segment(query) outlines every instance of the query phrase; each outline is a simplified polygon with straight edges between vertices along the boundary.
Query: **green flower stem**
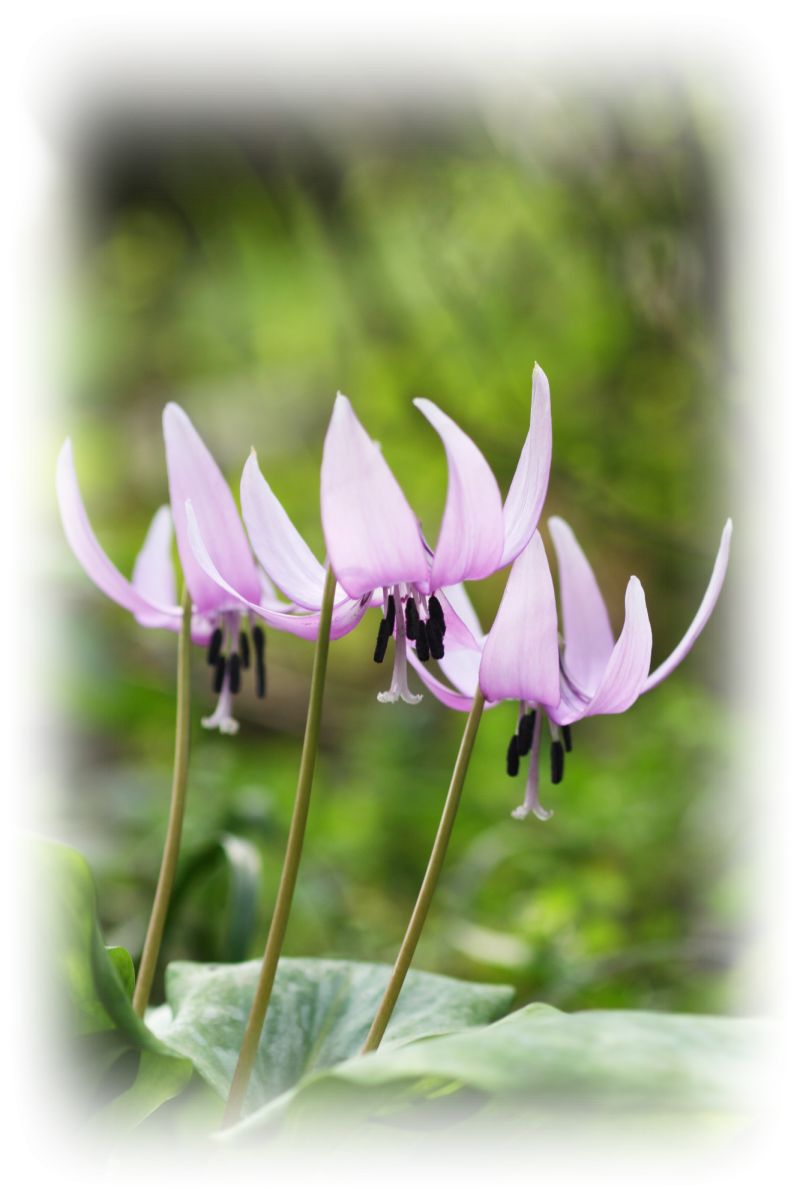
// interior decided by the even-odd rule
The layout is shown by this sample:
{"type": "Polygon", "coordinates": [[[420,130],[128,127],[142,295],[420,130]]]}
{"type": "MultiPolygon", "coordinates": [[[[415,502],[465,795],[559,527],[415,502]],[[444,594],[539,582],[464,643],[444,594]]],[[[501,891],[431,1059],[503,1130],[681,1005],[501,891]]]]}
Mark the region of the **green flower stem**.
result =
{"type": "Polygon", "coordinates": [[[287,926],[300,862],[316,759],[329,645],[335,578],[329,565],[326,576],[311,682],[307,721],[295,802],[281,878],[260,974],[221,1125],[222,1129],[228,1128],[239,1119],[250,1079],[271,994],[287,926]]]}
{"type": "Polygon", "coordinates": [[[172,794],[167,833],[157,888],[134,993],[133,1008],[140,1017],[144,1017],[153,982],[177,866],[185,805],[189,758],[191,694],[190,660],[192,599],[184,583],[181,600],[183,614],[178,646],[176,736],[172,794]]]}
{"type": "Polygon", "coordinates": [[[367,1038],[360,1054],[376,1050],[379,1046],[394,1009],[418,943],[430,906],[447,850],[485,702],[479,687],[473,700],[430,859],[414,910],[389,982],[367,1038]]]}

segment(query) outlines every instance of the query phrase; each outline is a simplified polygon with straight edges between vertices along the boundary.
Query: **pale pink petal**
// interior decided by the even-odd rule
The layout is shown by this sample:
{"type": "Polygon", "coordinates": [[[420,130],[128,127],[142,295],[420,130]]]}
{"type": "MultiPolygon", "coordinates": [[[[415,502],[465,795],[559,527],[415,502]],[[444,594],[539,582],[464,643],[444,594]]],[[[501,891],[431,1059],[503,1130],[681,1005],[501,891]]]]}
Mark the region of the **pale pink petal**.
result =
{"type": "Polygon", "coordinates": [[[438,594],[441,605],[446,627],[443,642],[446,655],[450,651],[461,650],[480,652],[481,648],[467,624],[460,618],[450,603],[446,594],[442,592],[438,594]]]}
{"type": "Polygon", "coordinates": [[[357,418],[348,399],[338,394],[324,444],[321,474],[321,516],[327,551],[337,579],[348,594],[355,598],[378,587],[387,587],[406,582],[421,583],[426,591],[429,571],[417,520],[382,455],[357,418]]]}
{"type": "Polygon", "coordinates": [[[473,696],[479,683],[479,674],[481,655],[479,651],[462,650],[446,651],[443,658],[438,661],[438,666],[456,688],[465,695],[473,696]]]}
{"type": "Polygon", "coordinates": [[[641,691],[646,692],[661,682],[686,656],[708,620],[719,596],[726,572],[732,528],[732,522],[729,518],[724,528],[719,549],[709,584],[698,611],[687,632],[674,651],[646,680],[641,691]]]}
{"type": "Polygon", "coordinates": [[[189,546],[185,514],[186,501],[191,499],[210,551],[223,574],[248,602],[259,602],[260,589],[252,554],[233,496],[219,468],[186,414],[176,403],[168,403],[164,410],[163,423],[171,503],[180,559],[189,590],[195,604],[200,612],[212,611],[227,601],[227,596],[199,567],[189,546]]]}
{"type": "Polygon", "coordinates": [[[463,584],[459,583],[447,587],[443,589],[444,594],[452,607],[473,635],[481,647],[485,639],[480,622],[463,584]]]}
{"type": "Polygon", "coordinates": [[[564,656],[568,674],[585,693],[592,696],[597,688],[614,649],[614,638],[606,607],[591,568],[570,527],[558,516],[547,521],[558,559],[562,620],[565,645],[564,656]]]}
{"type": "Polygon", "coordinates": [[[413,402],[435,429],[443,441],[448,461],[448,487],[445,507],[431,570],[431,590],[468,579],[482,579],[496,570],[502,554],[504,533],[502,503],[499,487],[488,463],[479,449],[454,421],[429,400],[416,398],[413,402]]]}
{"type": "MultiPolygon", "coordinates": [[[[191,501],[186,502],[187,523],[187,535],[191,551],[195,556],[199,565],[228,597],[232,597],[253,612],[261,616],[268,626],[293,634],[305,640],[316,640],[320,618],[320,611],[303,614],[292,614],[276,610],[264,605],[249,602],[225,580],[215,566],[203,541],[191,501]]],[[[336,640],[353,630],[369,609],[373,596],[371,592],[356,600],[349,600],[332,608],[331,640],[336,640]]]]}
{"type": "Polygon", "coordinates": [[[640,694],[648,673],[652,648],[652,633],[647,611],[644,592],[638,578],[632,576],[627,587],[625,601],[626,616],[622,632],[615,646],[597,690],[592,699],[585,709],[583,715],[588,716],[599,713],[616,713],[626,711],[640,694]]]}
{"type": "Polygon", "coordinates": [[[472,706],[474,693],[467,695],[454,691],[441,682],[420,663],[413,649],[409,648],[408,661],[416,671],[422,681],[435,697],[448,707],[459,711],[468,712],[472,706]]]}
{"type": "Polygon", "coordinates": [[[529,542],[538,524],[548,487],[552,453],[552,432],[549,381],[537,363],[534,368],[532,378],[531,424],[504,506],[504,545],[499,567],[506,566],[516,558],[529,542]]]}
{"type": "Polygon", "coordinates": [[[560,693],[556,602],[551,576],[541,536],[537,531],[513,565],[496,619],[484,647],[480,670],[481,690],[488,700],[515,699],[558,706],[560,693]]]}
{"type": "Polygon", "coordinates": [[[588,706],[588,702],[578,700],[574,697],[565,695],[563,693],[557,706],[545,706],[546,715],[558,725],[569,725],[573,724],[582,718],[588,706]]]}
{"type": "Polygon", "coordinates": [[[296,610],[296,605],[291,602],[281,601],[273,584],[261,566],[257,562],[256,567],[261,589],[261,606],[278,611],[292,612],[296,610]]]}
{"type": "Polygon", "coordinates": [[[118,570],[110,561],[100,546],[91,528],[83,503],[75,471],[71,442],[69,437],[62,447],[57,460],[56,485],[59,506],[66,537],[73,552],[90,579],[111,599],[133,613],[140,623],[160,627],[173,627],[176,618],[180,620],[180,608],[152,602],[145,597],[118,570]]]}
{"type": "MultiPolygon", "coordinates": [[[[257,457],[254,449],[246,462],[242,476],[240,493],[243,517],[254,553],[275,585],[291,600],[302,607],[313,611],[321,606],[326,570],[318,561],[292,523],[258,467],[257,457]]],[[[347,598],[342,588],[337,585],[336,604],[347,598]]]]}
{"type": "Polygon", "coordinates": [[[173,527],[170,507],[164,504],[157,511],[151,523],[143,545],[135,562],[132,577],[133,586],[148,600],[155,604],[173,607],[177,605],[177,594],[175,572],[172,559],[173,527]]]}

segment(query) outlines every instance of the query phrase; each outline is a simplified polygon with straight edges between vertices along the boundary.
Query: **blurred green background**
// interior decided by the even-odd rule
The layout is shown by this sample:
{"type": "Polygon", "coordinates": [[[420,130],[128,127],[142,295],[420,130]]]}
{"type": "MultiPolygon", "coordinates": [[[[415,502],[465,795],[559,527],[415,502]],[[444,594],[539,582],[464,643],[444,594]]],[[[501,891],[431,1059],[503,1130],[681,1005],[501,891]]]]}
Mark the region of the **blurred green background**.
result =
{"type": "MultiPolygon", "coordinates": [[[[506,493],[527,431],[533,361],[539,361],[551,383],[555,456],[545,514],[570,521],[594,566],[618,634],[628,576],[642,579],[654,632],[654,666],[674,648],[700,603],[729,506],[736,463],[727,389],[725,223],[718,169],[723,133],[699,97],[653,88],[619,97],[572,93],[492,107],[343,114],[237,113],[147,119],[121,107],[88,121],[72,158],[72,265],[61,339],[60,383],[66,399],[51,451],[70,433],[86,505],[100,543],[128,574],[154,509],[168,499],[160,413],[169,399],[184,406],[229,479],[234,495],[251,444],[272,487],[315,552],[323,558],[318,482],[323,438],[337,389],[348,394],[434,540],[446,493],[446,464],[440,441],[410,401],[430,397],[476,439],[506,493]]],[[[683,667],[625,714],[579,723],[562,785],[542,784],[551,822],[511,820],[525,786],[503,772],[516,706],[504,704],[483,718],[443,878],[414,965],[470,979],[513,983],[520,1002],[543,999],[570,1010],[594,1005],[722,1012],[741,1003],[740,943],[748,888],[732,775],[728,617],[736,567],[710,624],[683,667]]],[[[286,953],[392,962],[425,868],[465,720],[428,695],[417,708],[377,704],[392,667],[371,662],[378,618],[375,614],[331,650],[320,759],[286,953]]],[[[106,939],[140,953],[163,843],[172,766],[176,638],[139,627],[85,578],[65,543],[53,508],[58,586],[64,625],[57,705],[63,773],[62,801],[41,823],[86,853],[95,872],[106,939]]],[[[181,878],[163,956],[207,960],[261,954],[275,896],[296,782],[313,646],[272,632],[268,639],[269,697],[257,702],[248,676],[235,708],[242,730],[233,740],[200,728],[214,704],[201,649],[194,650],[193,746],[181,878]],[[219,846],[227,833],[234,841],[235,872],[219,846]],[[252,913],[246,889],[258,883],[252,913]]],[[[507,573],[467,587],[486,629],[496,612],[507,573]]]]}

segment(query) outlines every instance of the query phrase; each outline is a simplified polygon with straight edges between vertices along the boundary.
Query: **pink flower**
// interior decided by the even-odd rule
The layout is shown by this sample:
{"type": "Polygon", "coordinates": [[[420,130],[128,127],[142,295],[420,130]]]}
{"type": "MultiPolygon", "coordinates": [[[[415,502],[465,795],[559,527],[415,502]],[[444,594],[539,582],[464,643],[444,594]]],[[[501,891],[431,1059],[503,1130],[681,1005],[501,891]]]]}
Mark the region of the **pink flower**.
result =
{"type": "Polygon", "coordinates": [[[246,617],[255,646],[257,694],[264,695],[263,630],[254,625],[253,616],[264,596],[272,591],[268,580],[260,580],[232,494],[211,454],[181,408],[172,402],[164,409],[163,422],[171,505],[158,509],[136,562],[131,583],[125,579],[104,553],[90,527],[76,476],[70,439],[66,440],[58,457],[56,479],[58,501],[67,540],[86,573],[109,597],[129,610],[141,625],[179,631],[182,612],[176,601],[176,582],[171,556],[174,523],[182,569],[192,601],[192,640],[209,646],[209,662],[214,668],[214,689],[221,695],[215,714],[203,720],[204,726],[235,734],[239,725],[231,716],[232,697],[240,688],[240,672],[250,659],[248,635],[240,626],[246,617]],[[185,507],[189,494],[210,525],[213,548],[242,595],[238,605],[202,571],[189,547],[185,507]]]}
{"type": "Polygon", "coordinates": [[[427,544],[416,517],[382,455],[357,418],[348,399],[339,393],[325,440],[321,477],[322,522],[331,563],[343,590],[353,598],[382,589],[383,613],[374,660],[381,662],[391,635],[397,639],[391,689],[379,695],[380,701],[417,703],[421,698],[408,690],[406,667],[406,641],[415,641],[417,660],[442,659],[446,648],[449,655],[480,650],[474,634],[447,597],[465,579],[481,579],[514,560],[531,540],[541,512],[548,483],[552,445],[549,387],[545,374],[536,365],[532,383],[531,425],[505,505],[490,467],[473,441],[431,401],[418,399],[413,402],[442,437],[448,462],[448,490],[436,551],[427,544]]]}
{"type": "Polygon", "coordinates": [[[458,691],[452,691],[417,665],[424,682],[444,704],[466,710],[478,683],[488,703],[515,698],[520,704],[517,728],[509,747],[507,766],[510,775],[517,775],[520,757],[532,753],[524,804],[512,814],[521,818],[532,810],[543,820],[552,815],[540,805],[538,793],[538,755],[542,731],[542,713],[547,715],[551,736],[551,779],[555,784],[563,778],[564,752],[571,750],[571,725],[590,714],[625,712],[639,696],[664,680],[686,656],[711,615],[725,578],[732,527],[730,519],[725,525],[711,578],[698,612],[678,646],[658,669],[649,674],[652,634],[643,590],[636,576],[630,578],[625,599],[625,621],[621,635],[615,643],[607,611],[589,563],[566,522],[554,516],[548,523],[559,565],[564,649],[559,651],[555,596],[551,575],[541,539],[538,532],[514,564],[491,633],[483,638],[473,614],[472,629],[483,651],[445,656],[440,665],[458,691]]]}
{"type": "MultiPolygon", "coordinates": [[[[380,662],[393,632],[398,646],[391,690],[378,697],[385,701],[419,702],[408,690],[406,674],[407,620],[411,622],[418,653],[442,657],[446,633],[449,651],[479,650],[475,638],[448,601],[447,590],[463,578],[480,578],[511,560],[532,536],[546,493],[552,444],[549,389],[545,375],[537,366],[533,374],[531,426],[504,510],[497,485],[483,455],[453,421],[427,400],[414,401],[441,435],[448,458],[449,478],[446,506],[436,552],[431,551],[404,496],[380,452],[356,418],[348,398],[338,394],[325,442],[321,476],[321,511],[327,548],[337,580],[330,637],[341,637],[355,627],[369,607],[382,603],[384,612],[375,658],[380,662]]],[[[244,468],[241,485],[242,514],[254,552],[270,579],[293,602],[278,613],[275,603],[257,610],[268,624],[311,639],[316,638],[325,572],[291,522],[260,471],[254,450],[244,468]]],[[[241,597],[208,548],[205,527],[188,503],[186,507],[190,544],[201,568],[236,600],[241,597]]]]}

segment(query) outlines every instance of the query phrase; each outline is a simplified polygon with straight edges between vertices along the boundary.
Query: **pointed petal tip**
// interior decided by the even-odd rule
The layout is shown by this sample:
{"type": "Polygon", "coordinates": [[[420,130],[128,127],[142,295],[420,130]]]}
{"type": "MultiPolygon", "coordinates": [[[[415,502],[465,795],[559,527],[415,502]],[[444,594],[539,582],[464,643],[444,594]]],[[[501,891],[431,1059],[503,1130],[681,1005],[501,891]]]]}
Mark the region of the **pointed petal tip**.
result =
{"type": "Polygon", "coordinates": [[[166,423],[183,418],[188,420],[188,417],[184,410],[175,401],[170,401],[165,406],[162,415],[162,422],[166,428],[166,423]]]}
{"type": "Polygon", "coordinates": [[[661,682],[683,661],[706,624],[713,611],[722,588],[727,570],[732,529],[732,521],[729,517],[723,529],[717,554],[710,580],[697,612],[686,633],[672,653],[659,667],[648,676],[641,690],[646,693],[661,682]]]}

